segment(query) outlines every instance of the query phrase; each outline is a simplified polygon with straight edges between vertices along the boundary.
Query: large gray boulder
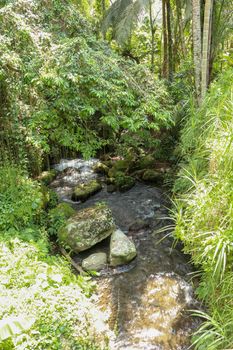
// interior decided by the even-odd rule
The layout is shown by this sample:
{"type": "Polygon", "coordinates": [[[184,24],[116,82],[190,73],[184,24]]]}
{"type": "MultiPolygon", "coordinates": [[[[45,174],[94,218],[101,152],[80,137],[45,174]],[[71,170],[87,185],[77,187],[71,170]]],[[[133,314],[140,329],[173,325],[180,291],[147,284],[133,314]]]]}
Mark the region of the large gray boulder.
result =
{"type": "Polygon", "coordinates": [[[86,271],[99,271],[103,269],[106,266],[107,262],[107,254],[103,252],[100,252],[92,254],[82,261],[82,268],[86,271]]]}
{"type": "Polygon", "coordinates": [[[111,237],[110,248],[110,265],[112,266],[116,266],[125,264],[129,262],[137,255],[136,248],[133,242],[119,229],[118,229],[113,232],[113,233],[111,237]]]}
{"type": "Polygon", "coordinates": [[[109,236],[110,236],[115,229],[115,226],[111,211],[105,204],[98,204],[94,206],[80,211],[69,219],[68,219],[66,223],[58,232],[59,240],[64,247],[68,247],[74,252],[80,252],[88,249],[109,236]]]}

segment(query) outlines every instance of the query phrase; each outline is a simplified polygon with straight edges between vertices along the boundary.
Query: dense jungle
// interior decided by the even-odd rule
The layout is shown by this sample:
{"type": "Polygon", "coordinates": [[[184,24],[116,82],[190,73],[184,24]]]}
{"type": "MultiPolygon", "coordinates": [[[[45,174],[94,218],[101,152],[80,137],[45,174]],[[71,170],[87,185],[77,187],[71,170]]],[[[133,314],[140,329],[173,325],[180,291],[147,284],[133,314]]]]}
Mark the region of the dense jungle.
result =
{"type": "Polygon", "coordinates": [[[0,0],[0,350],[229,350],[233,347],[233,0],[0,0]]]}

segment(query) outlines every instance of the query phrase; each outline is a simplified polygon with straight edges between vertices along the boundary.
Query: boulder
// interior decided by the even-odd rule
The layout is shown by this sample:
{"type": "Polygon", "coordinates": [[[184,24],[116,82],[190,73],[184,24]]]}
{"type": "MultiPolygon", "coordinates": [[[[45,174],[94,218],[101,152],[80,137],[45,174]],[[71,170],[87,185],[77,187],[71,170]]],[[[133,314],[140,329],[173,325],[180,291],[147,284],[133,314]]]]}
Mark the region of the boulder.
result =
{"type": "Polygon", "coordinates": [[[135,184],[135,179],[133,177],[129,176],[128,176],[123,173],[118,172],[114,180],[114,183],[119,191],[126,191],[133,187],[135,184]]]}
{"type": "Polygon", "coordinates": [[[78,211],[75,215],[68,219],[66,223],[58,232],[59,241],[66,247],[77,253],[88,249],[109,236],[114,232],[115,226],[111,211],[105,204],[96,204],[95,206],[78,211]]]}
{"type": "Polygon", "coordinates": [[[112,266],[116,266],[125,264],[131,261],[137,255],[136,248],[133,242],[119,229],[118,229],[113,232],[113,233],[111,237],[110,248],[110,265],[112,266]]]}
{"type": "Polygon", "coordinates": [[[107,182],[108,185],[113,185],[113,186],[109,187],[110,189],[109,193],[112,190],[114,185],[114,188],[114,189],[112,192],[116,190],[123,191],[121,192],[126,191],[133,187],[135,184],[135,180],[133,177],[126,175],[122,172],[121,171],[117,171],[114,175],[114,177],[109,177],[106,182],[107,182]]]}
{"type": "Polygon", "coordinates": [[[107,175],[109,170],[109,167],[103,163],[101,162],[99,162],[93,166],[93,171],[99,174],[107,175]]]}
{"type": "Polygon", "coordinates": [[[149,169],[145,171],[142,178],[143,180],[143,181],[152,183],[161,182],[162,178],[162,174],[154,170],[150,169],[149,169]]]}
{"type": "Polygon", "coordinates": [[[102,185],[96,180],[93,180],[87,183],[81,184],[75,187],[74,191],[72,195],[72,200],[77,201],[84,201],[88,199],[91,196],[98,192],[102,189],[102,185]]]}
{"type": "Polygon", "coordinates": [[[107,257],[106,253],[102,252],[98,252],[100,253],[96,253],[92,254],[82,261],[82,268],[86,271],[99,271],[103,269],[106,266],[107,262],[107,257]]]}
{"type": "Polygon", "coordinates": [[[127,173],[130,168],[131,168],[132,164],[131,160],[127,159],[121,159],[114,162],[112,168],[108,171],[108,175],[111,179],[112,177],[114,178],[118,172],[127,173]]]}

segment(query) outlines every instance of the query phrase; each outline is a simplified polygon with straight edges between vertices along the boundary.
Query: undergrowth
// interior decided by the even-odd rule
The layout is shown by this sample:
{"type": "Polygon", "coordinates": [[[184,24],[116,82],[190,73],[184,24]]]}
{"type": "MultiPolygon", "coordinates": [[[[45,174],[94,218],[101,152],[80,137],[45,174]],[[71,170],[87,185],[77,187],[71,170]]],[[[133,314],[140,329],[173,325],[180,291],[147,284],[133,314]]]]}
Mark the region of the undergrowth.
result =
{"type": "Polygon", "coordinates": [[[69,0],[7,0],[0,10],[0,99],[1,106],[0,117],[0,145],[15,161],[24,162],[33,173],[39,173],[44,158],[59,159],[60,150],[66,149],[89,157],[105,147],[123,143],[129,146],[158,144],[159,138],[150,136],[152,130],[158,131],[162,128],[169,128],[173,123],[171,112],[171,103],[165,86],[162,81],[156,81],[146,68],[129,60],[125,60],[114,52],[106,43],[97,39],[90,25],[69,0]]]}
{"type": "Polygon", "coordinates": [[[185,252],[191,254],[193,262],[202,272],[201,282],[197,292],[200,299],[204,301],[208,309],[208,314],[203,313],[199,314],[205,321],[194,337],[195,350],[205,349],[212,350],[232,348],[233,344],[233,307],[232,303],[233,287],[233,273],[232,269],[233,257],[233,132],[233,71],[229,70],[222,76],[220,80],[213,84],[200,110],[191,109],[189,118],[185,122],[181,135],[180,152],[183,158],[183,165],[174,187],[176,194],[174,217],[176,224],[175,237],[184,241],[185,252]]]}
{"type": "Polygon", "coordinates": [[[58,350],[62,349],[71,350],[87,350],[107,349],[107,328],[104,322],[104,316],[94,305],[91,298],[94,289],[94,285],[87,276],[76,276],[71,270],[68,262],[60,256],[51,254],[51,248],[47,236],[46,223],[50,221],[50,217],[46,220],[47,215],[44,205],[45,189],[38,183],[28,178],[26,174],[13,166],[9,165],[0,168],[0,264],[0,350],[30,350],[34,349],[43,350],[58,350]],[[29,318],[31,327],[23,327],[20,323],[24,324],[29,318]],[[20,319],[18,331],[14,321],[20,319]]]}

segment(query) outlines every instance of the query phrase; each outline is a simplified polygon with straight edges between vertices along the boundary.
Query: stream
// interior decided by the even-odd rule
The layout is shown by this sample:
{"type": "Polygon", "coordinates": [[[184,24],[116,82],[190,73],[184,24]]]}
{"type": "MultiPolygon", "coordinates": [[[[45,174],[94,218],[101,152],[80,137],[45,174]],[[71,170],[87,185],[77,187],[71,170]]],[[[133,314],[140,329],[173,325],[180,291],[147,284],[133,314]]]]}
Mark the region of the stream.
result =
{"type": "MultiPolygon", "coordinates": [[[[58,193],[61,201],[69,202],[77,210],[91,206],[97,202],[105,201],[111,209],[117,226],[133,240],[137,249],[137,257],[129,264],[113,268],[109,267],[101,271],[100,275],[96,277],[97,289],[96,303],[107,313],[109,326],[114,331],[116,336],[110,347],[111,350],[186,350],[190,348],[190,335],[197,327],[199,323],[198,319],[191,316],[189,310],[198,308],[198,304],[194,297],[192,286],[190,282],[193,268],[189,262],[189,258],[182,253],[182,248],[179,244],[174,247],[174,240],[164,232],[156,234],[157,230],[171,223],[168,217],[168,211],[165,207],[169,204],[162,189],[139,182],[130,190],[126,192],[120,192],[108,193],[106,187],[103,176],[96,175],[91,167],[99,160],[93,159],[87,161],[77,159],[73,160],[62,160],[55,168],[60,171],[57,177],[50,186],[58,193]],[[73,187],[81,182],[85,182],[96,177],[103,183],[103,189],[83,203],[79,202],[72,202],[71,197],[73,187]]],[[[95,252],[109,252],[109,239],[106,239],[90,249],[75,256],[74,260],[80,264],[82,259],[95,252]]]]}

